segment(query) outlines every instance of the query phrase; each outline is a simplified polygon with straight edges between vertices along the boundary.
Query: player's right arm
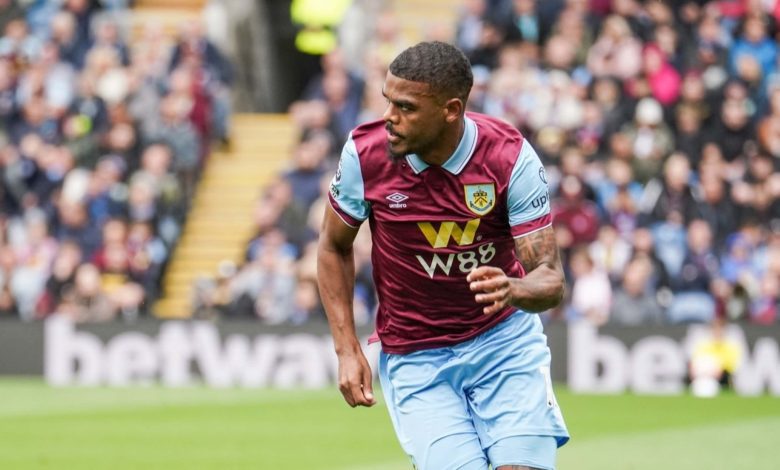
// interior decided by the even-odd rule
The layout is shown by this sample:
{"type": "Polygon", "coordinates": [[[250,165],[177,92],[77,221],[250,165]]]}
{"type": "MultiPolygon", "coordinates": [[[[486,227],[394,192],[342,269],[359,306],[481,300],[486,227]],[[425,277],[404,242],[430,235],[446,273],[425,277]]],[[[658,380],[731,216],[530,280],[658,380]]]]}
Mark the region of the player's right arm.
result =
{"type": "Polygon", "coordinates": [[[318,281],[321,299],[327,315],[339,364],[339,389],[350,406],[371,406],[375,403],[372,391],[372,373],[361,347],[355,330],[353,304],[355,273],[353,245],[360,223],[367,218],[369,209],[364,199],[361,170],[354,143],[350,138],[344,146],[338,170],[331,184],[329,199],[330,203],[325,212],[318,247],[318,281]]]}
{"type": "Polygon", "coordinates": [[[372,392],[372,372],[363,353],[355,330],[352,297],[353,299],[355,271],[352,245],[358,230],[345,224],[331,207],[327,207],[318,248],[318,280],[321,298],[327,315],[339,363],[339,389],[350,406],[370,406],[375,403],[372,392]]]}

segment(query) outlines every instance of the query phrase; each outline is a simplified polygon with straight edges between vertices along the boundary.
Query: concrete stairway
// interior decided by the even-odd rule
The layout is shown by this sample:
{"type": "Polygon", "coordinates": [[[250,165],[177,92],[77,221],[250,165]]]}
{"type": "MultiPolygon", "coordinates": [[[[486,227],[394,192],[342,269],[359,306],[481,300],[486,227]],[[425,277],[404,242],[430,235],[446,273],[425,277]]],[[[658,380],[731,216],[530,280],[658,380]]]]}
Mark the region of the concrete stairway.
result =
{"type": "Polygon", "coordinates": [[[287,115],[255,114],[239,114],[233,116],[231,135],[231,150],[227,152],[214,152],[210,157],[198,186],[182,236],[174,252],[163,282],[163,297],[154,308],[155,314],[162,318],[187,318],[192,314],[191,302],[193,281],[201,274],[214,275],[220,260],[241,261],[248,241],[254,230],[252,212],[262,186],[279,173],[289,161],[289,155],[297,136],[297,130],[287,115]]]}

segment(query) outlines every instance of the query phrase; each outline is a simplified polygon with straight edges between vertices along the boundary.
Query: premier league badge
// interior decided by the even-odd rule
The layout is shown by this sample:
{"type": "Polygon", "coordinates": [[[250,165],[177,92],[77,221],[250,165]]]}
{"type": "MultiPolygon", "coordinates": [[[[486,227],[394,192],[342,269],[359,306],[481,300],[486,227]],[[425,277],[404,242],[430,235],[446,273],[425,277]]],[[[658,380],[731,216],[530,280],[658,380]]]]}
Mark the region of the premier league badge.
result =
{"type": "Polygon", "coordinates": [[[494,208],[495,202],[495,185],[492,183],[482,183],[480,184],[476,184],[464,185],[465,199],[468,209],[475,214],[479,216],[483,216],[489,213],[494,208]]]}

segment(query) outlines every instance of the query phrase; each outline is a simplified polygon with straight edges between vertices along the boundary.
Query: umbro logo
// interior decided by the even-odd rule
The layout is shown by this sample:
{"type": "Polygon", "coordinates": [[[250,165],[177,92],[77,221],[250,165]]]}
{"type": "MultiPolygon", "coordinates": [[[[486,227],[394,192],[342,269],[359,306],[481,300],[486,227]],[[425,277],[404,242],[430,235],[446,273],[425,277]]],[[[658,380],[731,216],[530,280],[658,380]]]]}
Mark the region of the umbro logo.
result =
{"type": "Polygon", "coordinates": [[[403,202],[410,198],[409,197],[400,193],[396,192],[385,197],[390,201],[389,207],[394,209],[401,208],[405,208],[408,206],[403,202]]]}

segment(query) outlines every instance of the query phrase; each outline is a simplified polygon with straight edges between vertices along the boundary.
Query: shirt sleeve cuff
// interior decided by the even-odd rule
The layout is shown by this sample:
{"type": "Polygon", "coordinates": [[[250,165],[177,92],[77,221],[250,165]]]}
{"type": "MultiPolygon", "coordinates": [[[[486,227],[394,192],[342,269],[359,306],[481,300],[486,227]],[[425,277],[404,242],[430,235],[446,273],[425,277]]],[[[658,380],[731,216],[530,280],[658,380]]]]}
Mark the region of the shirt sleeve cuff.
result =
{"type": "Polygon", "coordinates": [[[548,213],[536,219],[511,226],[511,233],[514,238],[518,238],[548,227],[552,224],[552,216],[548,213]]]}
{"type": "Polygon", "coordinates": [[[336,213],[342,220],[346,224],[351,227],[356,228],[360,226],[363,221],[355,218],[351,216],[342,209],[332,195],[328,193],[328,198],[331,206],[336,213]]]}

